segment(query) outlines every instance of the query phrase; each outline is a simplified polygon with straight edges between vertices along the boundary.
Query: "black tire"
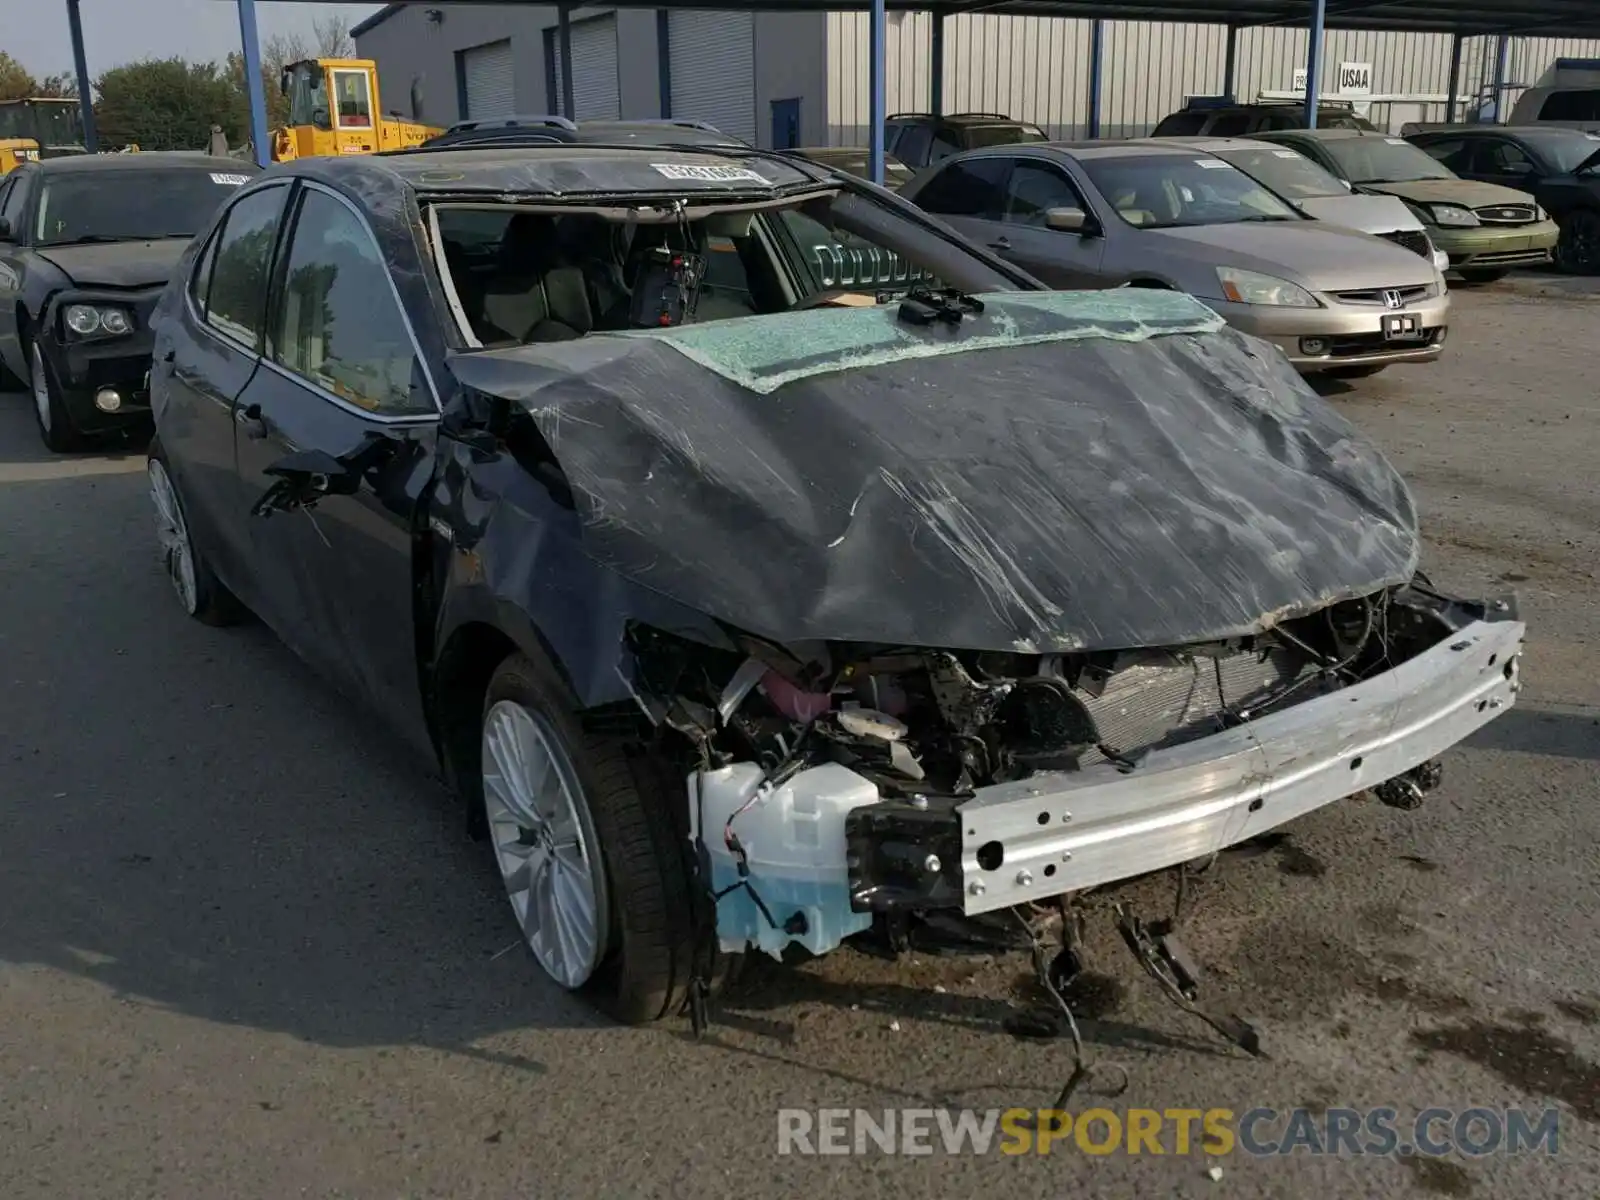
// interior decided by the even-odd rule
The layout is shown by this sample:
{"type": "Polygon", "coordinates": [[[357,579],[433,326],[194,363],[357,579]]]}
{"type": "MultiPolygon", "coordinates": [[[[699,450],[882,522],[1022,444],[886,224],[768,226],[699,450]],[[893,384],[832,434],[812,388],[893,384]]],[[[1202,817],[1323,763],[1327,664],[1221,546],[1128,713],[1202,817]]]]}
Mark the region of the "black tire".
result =
{"type": "Polygon", "coordinates": [[[77,429],[61,398],[60,388],[46,358],[35,342],[28,349],[30,367],[29,392],[36,423],[42,442],[48,450],[57,453],[69,452],[81,448],[85,439],[77,429]]]}
{"type": "MultiPolygon", "coordinates": [[[[677,804],[687,815],[682,783],[651,752],[627,740],[585,731],[568,689],[552,667],[519,654],[505,660],[491,678],[484,698],[484,717],[495,703],[510,700],[542,716],[555,732],[573,766],[597,836],[610,902],[609,950],[581,991],[606,1013],[626,1024],[646,1024],[681,1012],[687,999],[695,958],[695,908],[690,891],[685,838],[670,806],[677,804]]],[[[482,807],[482,769],[473,769],[462,781],[476,793],[468,801],[482,807]]]]}
{"type": "Polygon", "coordinates": [[[245,617],[247,611],[218,578],[207,561],[194,545],[188,531],[188,522],[176,484],[159,441],[153,438],[148,449],[147,471],[151,473],[152,506],[156,511],[158,540],[163,552],[163,566],[172,580],[180,605],[188,615],[204,624],[220,627],[235,624],[245,617]],[[166,475],[182,524],[182,537],[192,564],[194,590],[192,598],[187,598],[177,580],[174,548],[168,546],[161,533],[164,518],[154,494],[157,486],[153,475],[157,467],[166,475]]]}
{"type": "Polygon", "coordinates": [[[1558,217],[1561,235],[1554,252],[1554,261],[1559,270],[1569,274],[1587,275],[1600,273],[1600,211],[1588,210],[1577,210],[1558,217]]]}
{"type": "Polygon", "coordinates": [[[1508,269],[1485,268],[1463,269],[1458,272],[1461,282],[1467,286],[1479,286],[1496,282],[1506,277],[1510,273],[1508,269]]]}
{"type": "Polygon", "coordinates": [[[1374,376],[1385,370],[1389,364],[1367,364],[1350,366],[1328,368],[1325,373],[1331,378],[1342,379],[1360,379],[1374,376]]]}

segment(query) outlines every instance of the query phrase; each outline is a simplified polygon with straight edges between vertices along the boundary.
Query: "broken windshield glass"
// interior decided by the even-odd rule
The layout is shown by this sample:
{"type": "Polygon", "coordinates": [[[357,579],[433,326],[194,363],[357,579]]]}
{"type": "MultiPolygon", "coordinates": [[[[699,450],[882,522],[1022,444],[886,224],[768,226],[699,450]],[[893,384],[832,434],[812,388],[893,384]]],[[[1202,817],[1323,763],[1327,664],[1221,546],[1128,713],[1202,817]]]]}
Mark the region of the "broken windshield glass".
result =
{"type": "Polygon", "coordinates": [[[980,295],[983,311],[936,335],[899,319],[897,306],[810,310],[632,333],[627,336],[657,338],[694,362],[751,391],[766,395],[791,382],[832,371],[988,349],[1091,338],[1134,342],[1161,335],[1212,333],[1225,324],[1212,310],[1185,294],[1143,288],[1086,292],[1011,292],[980,295]]]}

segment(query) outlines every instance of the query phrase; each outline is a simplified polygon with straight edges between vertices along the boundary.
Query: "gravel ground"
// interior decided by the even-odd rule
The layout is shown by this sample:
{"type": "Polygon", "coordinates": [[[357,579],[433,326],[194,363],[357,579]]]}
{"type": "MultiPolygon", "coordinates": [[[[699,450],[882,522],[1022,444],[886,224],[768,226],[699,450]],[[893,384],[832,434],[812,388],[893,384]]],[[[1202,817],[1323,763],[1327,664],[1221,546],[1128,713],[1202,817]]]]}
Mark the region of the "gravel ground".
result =
{"type": "MultiPolygon", "coordinates": [[[[1447,758],[1444,787],[1415,813],[1352,800],[1295,823],[1275,846],[1229,859],[1195,889],[1188,941],[1207,970],[1207,1001],[1256,1021],[1271,1059],[1253,1061],[1165,1002],[1097,923],[1084,1030],[1090,1053],[1128,1076],[1119,1096],[1106,1069],[1076,1103],[1132,1108],[1559,1106],[1560,1155],[1477,1158],[1141,1155],[795,1157],[776,1154],[778,1108],[1048,1105],[1070,1065],[1065,1044],[1015,1041],[1000,1026],[1025,992],[1023,960],[880,962],[845,952],[798,969],[755,971],[700,1043],[679,1022],[646,1031],[611,1028],[541,981],[516,937],[485,852],[465,840],[438,787],[367,715],[330,692],[259,627],[216,632],[181,618],[154,563],[139,454],[47,458],[38,449],[25,396],[0,396],[0,965],[0,1152],[6,1197],[684,1195],[954,1196],[996,1185],[1008,1196],[1464,1196],[1600,1194],[1600,970],[1595,963],[1600,820],[1600,605],[1596,594],[1600,402],[1591,379],[1600,295],[1561,281],[1530,279],[1458,295],[1453,344],[1443,362],[1328,390],[1414,482],[1424,511],[1434,581],[1464,592],[1518,590],[1530,628],[1521,705],[1447,758]]],[[[1141,882],[1122,893],[1153,915],[1171,904],[1167,885],[1141,882]]]]}

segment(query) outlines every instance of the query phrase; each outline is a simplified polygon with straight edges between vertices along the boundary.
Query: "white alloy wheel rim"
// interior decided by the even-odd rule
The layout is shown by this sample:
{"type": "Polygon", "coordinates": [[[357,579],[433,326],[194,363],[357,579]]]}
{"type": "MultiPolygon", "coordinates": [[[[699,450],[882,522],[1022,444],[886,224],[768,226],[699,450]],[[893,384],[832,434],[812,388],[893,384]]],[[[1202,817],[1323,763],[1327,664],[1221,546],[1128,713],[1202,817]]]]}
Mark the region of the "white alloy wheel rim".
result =
{"type": "Polygon", "coordinates": [[[46,433],[51,432],[51,405],[45,365],[41,350],[35,345],[32,352],[32,388],[39,424],[46,433]]]}
{"type": "Polygon", "coordinates": [[[149,486],[156,517],[156,532],[165,567],[185,612],[192,614],[198,609],[197,590],[193,556],[186,525],[176,493],[164,465],[153,458],[148,465],[149,486]]]}
{"type": "Polygon", "coordinates": [[[507,892],[526,941],[542,968],[561,986],[575,990],[588,981],[606,952],[604,932],[609,928],[608,898],[595,829],[573,767],[546,720],[515,701],[503,700],[492,705],[485,718],[482,741],[482,779],[490,835],[507,892]]]}

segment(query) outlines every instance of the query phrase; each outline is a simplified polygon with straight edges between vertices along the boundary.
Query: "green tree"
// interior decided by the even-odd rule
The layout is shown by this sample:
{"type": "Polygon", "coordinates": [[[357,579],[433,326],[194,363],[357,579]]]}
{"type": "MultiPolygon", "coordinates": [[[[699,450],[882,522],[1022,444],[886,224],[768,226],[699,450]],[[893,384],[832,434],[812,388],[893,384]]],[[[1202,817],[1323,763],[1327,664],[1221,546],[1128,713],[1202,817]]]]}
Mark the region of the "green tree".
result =
{"type": "Polygon", "coordinates": [[[8,53],[0,50],[0,101],[12,100],[37,95],[38,83],[27,69],[8,53]]]}
{"type": "Polygon", "coordinates": [[[213,123],[220,125],[234,146],[247,139],[247,118],[241,90],[226,68],[215,63],[192,63],[177,57],[168,59],[148,59],[107,70],[94,84],[99,99],[94,109],[102,140],[108,148],[134,143],[144,150],[205,149],[213,123]]]}

